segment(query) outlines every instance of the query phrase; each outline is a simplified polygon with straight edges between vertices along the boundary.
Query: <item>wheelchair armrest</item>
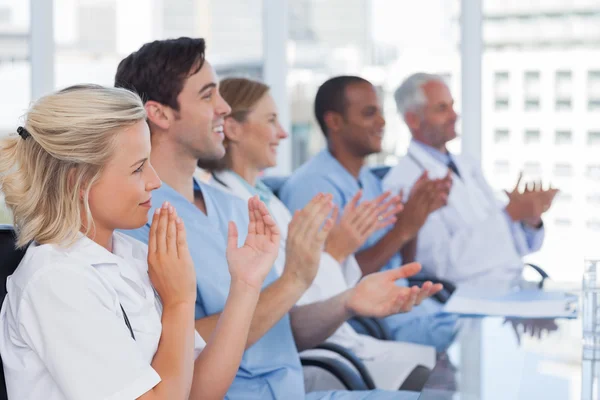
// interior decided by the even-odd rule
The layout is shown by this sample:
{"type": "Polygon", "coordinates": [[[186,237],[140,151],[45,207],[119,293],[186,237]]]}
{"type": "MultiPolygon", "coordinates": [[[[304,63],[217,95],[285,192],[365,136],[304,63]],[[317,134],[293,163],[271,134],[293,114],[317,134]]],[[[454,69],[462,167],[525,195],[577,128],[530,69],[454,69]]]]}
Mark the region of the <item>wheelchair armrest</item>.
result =
{"type": "Polygon", "coordinates": [[[534,264],[530,263],[525,263],[525,266],[528,266],[534,270],[541,276],[541,280],[538,285],[539,288],[543,288],[544,282],[545,280],[550,278],[548,274],[540,267],[534,264]]]}
{"type": "Polygon", "coordinates": [[[349,320],[348,321],[353,328],[359,333],[368,335],[378,339],[385,340],[393,340],[392,335],[387,326],[381,320],[374,318],[370,318],[357,316],[349,320]]]}
{"type": "Polygon", "coordinates": [[[311,366],[320,368],[332,374],[342,383],[347,390],[370,390],[365,383],[357,373],[349,366],[342,361],[337,359],[320,356],[311,356],[301,355],[300,359],[303,366],[306,367],[311,366]]]}
{"type": "Polygon", "coordinates": [[[346,348],[334,343],[326,342],[314,347],[317,349],[321,349],[330,351],[335,353],[343,357],[353,365],[356,369],[369,390],[376,389],[376,386],[371,375],[362,361],[352,352],[346,348]]]}
{"type": "Polygon", "coordinates": [[[407,377],[398,390],[408,391],[421,392],[425,386],[428,380],[432,370],[426,367],[421,365],[417,365],[411,372],[407,377]]]}

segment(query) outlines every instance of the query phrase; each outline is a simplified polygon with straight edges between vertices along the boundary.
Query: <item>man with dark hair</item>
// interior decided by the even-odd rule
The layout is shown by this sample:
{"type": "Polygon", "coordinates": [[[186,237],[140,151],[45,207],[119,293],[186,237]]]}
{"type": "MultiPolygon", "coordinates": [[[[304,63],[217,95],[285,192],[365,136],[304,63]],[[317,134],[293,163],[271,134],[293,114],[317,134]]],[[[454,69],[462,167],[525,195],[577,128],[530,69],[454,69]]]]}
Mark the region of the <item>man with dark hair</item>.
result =
{"type": "MultiPolygon", "coordinates": [[[[229,221],[234,221],[240,229],[239,242],[243,244],[245,228],[248,224],[247,206],[241,199],[210,186],[195,181],[193,177],[199,159],[215,160],[223,157],[223,122],[230,109],[219,93],[217,78],[210,63],[204,59],[204,40],[182,38],[149,43],[122,61],[118,67],[115,82],[139,93],[144,98],[151,132],[151,162],[163,182],[162,188],[153,191],[153,205],[167,201],[177,209],[178,214],[185,221],[190,251],[195,264],[197,277],[196,330],[209,341],[220,314],[225,307],[230,285],[236,284],[228,272],[226,249],[229,221]]],[[[315,277],[323,243],[331,226],[331,221],[325,222],[332,207],[330,196],[320,195],[311,201],[290,224],[285,267],[281,277],[272,269],[264,282],[249,332],[238,333],[248,337],[245,349],[223,349],[223,365],[215,365],[215,369],[230,366],[230,357],[244,353],[237,375],[231,385],[227,397],[250,399],[359,399],[412,399],[418,397],[415,393],[374,391],[368,392],[324,392],[305,394],[302,369],[297,350],[312,348],[326,339],[351,315],[386,315],[410,308],[428,294],[404,289],[400,293],[394,281],[399,277],[411,275],[418,270],[414,265],[391,275],[381,275],[372,281],[372,289],[363,286],[363,292],[349,291],[317,304],[293,307],[315,277]]],[[[128,233],[144,242],[148,241],[149,225],[128,233]]]]}
{"type": "MultiPolygon", "coordinates": [[[[292,212],[305,206],[315,193],[328,193],[333,195],[334,203],[342,210],[358,190],[363,190],[363,199],[370,200],[376,198],[383,193],[381,182],[365,164],[367,156],[381,151],[385,122],[374,85],[364,79],[354,76],[337,76],[323,83],[316,94],[315,105],[315,115],[327,140],[327,148],[303,165],[289,178],[280,191],[281,199],[292,212]]],[[[409,193],[409,197],[394,226],[375,232],[355,256],[364,274],[400,267],[402,259],[401,250],[406,259],[416,247],[415,237],[430,213],[444,205],[451,182],[448,174],[444,179],[430,180],[424,173],[409,193]]],[[[444,351],[456,335],[456,317],[439,314],[440,304],[433,301],[426,301],[409,313],[389,316],[386,321],[397,340],[435,346],[438,351],[444,351]]]]}
{"type": "Polygon", "coordinates": [[[347,102],[345,96],[345,89],[348,85],[361,83],[366,84],[370,84],[368,81],[360,77],[354,76],[338,76],[327,81],[319,88],[319,95],[315,98],[314,109],[316,119],[323,134],[328,138],[328,129],[325,120],[325,114],[330,111],[335,112],[341,115],[345,115],[345,111],[347,106],[347,102]]]}

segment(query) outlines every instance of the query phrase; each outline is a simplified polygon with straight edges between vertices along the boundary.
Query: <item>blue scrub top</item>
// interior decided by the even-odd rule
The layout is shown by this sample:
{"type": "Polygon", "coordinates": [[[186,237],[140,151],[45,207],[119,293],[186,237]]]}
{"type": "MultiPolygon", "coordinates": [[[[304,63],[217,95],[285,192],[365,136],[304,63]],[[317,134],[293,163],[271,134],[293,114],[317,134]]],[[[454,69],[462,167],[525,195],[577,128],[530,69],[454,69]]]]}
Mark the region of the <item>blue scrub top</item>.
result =
{"type": "MultiPolygon", "coordinates": [[[[353,176],[334,158],[328,149],[322,151],[303,165],[289,178],[280,191],[280,197],[283,203],[289,208],[292,213],[304,207],[315,196],[319,193],[328,193],[333,195],[333,202],[342,210],[361,187],[363,191],[362,200],[371,200],[381,195],[383,191],[381,181],[365,165],[361,170],[357,179],[353,176]]],[[[361,249],[372,247],[393,228],[391,227],[378,230],[370,236],[361,249]]],[[[382,269],[391,269],[400,266],[402,262],[401,255],[396,253],[382,269]]]]}
{"type": "MultiPolygon", "coordinates": [[[[153,206],[149,213],[150,221],[155,209],[167,201],[173,205],[185,224],[190,253],[195,265],[197,280],[197,298],[195,312],[197,320],[223,311],[230,285],[230,276],[226,259],[227,231],[230,219],[236,223],[239,233],[239,246],[243,245],[249,224],[246,202],[219,189],[201,183],[195,186],[203,195],[207,210],[207,215],[170,187],[163,183],[162,187],[153,192],[153,206]]],[[[258,399],[304,399],[304,389],[303,372],[293,337],[289,318],[287,314],[257,342],[245,351],[239,370],[227,396],[231,398],[258,399]]],[[[125,233],[145,243],[148,243],[149,223],[143,227],[125,233]]],[[[275,281],[279,276],[272,269],[263,283],[263,289],[275,281]]]]}

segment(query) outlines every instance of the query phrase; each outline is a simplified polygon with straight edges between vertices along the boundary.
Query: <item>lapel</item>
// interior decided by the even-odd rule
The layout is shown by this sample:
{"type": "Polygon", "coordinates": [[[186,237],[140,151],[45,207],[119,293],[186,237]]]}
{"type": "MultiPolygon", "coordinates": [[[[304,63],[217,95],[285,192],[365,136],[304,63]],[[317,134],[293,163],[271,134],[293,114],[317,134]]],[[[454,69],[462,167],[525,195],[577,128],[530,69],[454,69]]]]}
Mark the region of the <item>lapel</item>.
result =
{"type": "Polygon", "coordinates": [[[248,201],[253,195],[230,171],[220,171],[214,173],[210,180],[210,184],[221,188],[237,196],[246,201],[248,201]]]}
{"type": "MultiPolygon", "coordinates": [[[[448,205],[441,210],[444,215],[453,210],[459,215],[462,220],[469,222],[485,218],[489,212],[491,204],[491,200],[482,189],[476,172],[470,164],[464,161],[461,157],[453,156],[455,163],[461,174],[460,179],[456,174],[452,173],[453,181],[448,200],[448,205]]],[[[424,169],[428,171],[430,178],[442,178],[447,174],[448,170],[447,166],[437,160],[413,143],[411,141],[408,151],[409,156],[424,169]]]]}

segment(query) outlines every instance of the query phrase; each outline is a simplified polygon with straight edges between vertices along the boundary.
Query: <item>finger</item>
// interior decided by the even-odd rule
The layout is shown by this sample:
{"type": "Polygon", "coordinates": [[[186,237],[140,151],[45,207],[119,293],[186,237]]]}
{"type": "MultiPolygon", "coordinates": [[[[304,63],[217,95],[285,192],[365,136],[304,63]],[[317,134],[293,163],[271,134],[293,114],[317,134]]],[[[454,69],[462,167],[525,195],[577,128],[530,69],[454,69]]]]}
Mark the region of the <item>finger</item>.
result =
{"type": "Polygon", "coordinates": [[[277,229],[276,223],[270,213],[265,203],[257,199],[256,200],[257,208],[259,212],[260,216],[260,221],[263,227],[264,233],[267,235],[272,235],[273,229],[277,229]]]}
{"type": "Polygon", "coordinates": [[[410,296],[407,301],[406,301],[402,307],[402,311],[405,312],[409,312],[414,306],[420,289],[416,286],[414,286],[410,288],[410,296]]]}
{"type": "Polygon", "coordinates": [[[157,250],[157,232],[158,222],[160,218],[161,209],[160,207],[155,210],[152,218],[152,222],[150,228],[149,236],[148,249],[149,254],[155,253],[157,250]]]}
{"type": "Polygon", "coordinates": [[[386,228],[396,223],[397,222],[397,218],[398,217],[394,216],[389,217],[389,218],[378,221],[377,225],[376,225],[363,236],[369,237],[375,232],[382,229],[386,228]]]}
{"type": "Polygon", "coordinates": [[[280,241],[281,235],[279,228],[274,219],[271,215],[268,215],[264,218],[266,230],[265,231],[266,235],[268,235],[269,239],[273,244],[278,245],[280,241]]]}
{"type": "Polygon", "coordinates": [[[374,199],[372,200],[375,205],[378,206],[384,204],[391,195],[391,191],[387,191],[385,192],[374,199]]]}
{"type": "Polygon", "coordinates": [[[176,219],[176,228],[177,236],[176,240],[177,250],[178,257],[181,257],[186,254],[189,254],[186,229],[182,219],[178,216],[176,219]]]}
{"type": "Polygon", "coordinates": [[[157,229],[157,251],[163,254],[167,252],[167,246],[166,242],[167,230],[169,214],[168,210],[169,204],[168,202],[165,202],[162,207],[157,229]]]}
{"type": "Polygon", "coordinates": [[[253,199],[253,197],[248,200],[248,210],[249,220],[248,231],[248,235],[251,235],[256,234],[256,221],[257,217],[254,211],[255,207],[254,197],[253,199]]]}
{"type": "Polygon", "coordinates": [[[356,207],[359,202],[361,198],[363,193],[362,189],[360,189],[352,198],[349,203],[348,203],[344,209],[344,215],[346,212],[350,212],[356,208],[356,207]]]}
{"type": "Polygon", "coordinates": [[[302,211],[305,215],[304,221],[310,221],[314,216],[318,214],[325,204],[331,199],[331,195],[327,194],[327,195],[320,193],[314,197],[312,201],[305,206],[302,211]]]}
{"type": "Polygon", "coordinates": [[[526,184],[526,188],[525,191],[528,192],[532,192],[534,189],[534,184],[533,182],[529,182],[526,184]]]}
{"type": "Polygon", "coordinates": [[[427,281],[422,286],[418,294],[417,298],[415,302],[415,305],[419,305],[425,298],[429,297],[429,292],[433,286],[433,282],[427,281]]]}
{"type": "Polygon", "coordinates": [[[177,216],[175,210],[173,206],[169,206],[168,213],[167,238],[166,236],[167,252],[177,254],[177,229],[176,220],[177,216]]]}
{"type": "Polygon", "coordinates": [[[513,190],[513,193],[518,192],[520,187],[521,181],[523,177],[523,171],[520,171],[518,177],[516,184],[513,190]]]}
{"type": "Polygon", "coordinates": [[[308,238],[314,237],[316,235],[320,228],[326,220],[331,211],[333,207],[331,200],[332,196],[328,194],[323,197],[317,207],[314,208],[309,215],[306,220],[305,229],[304,231],[308,238]]]}
{"type": "Polygon", "coordinates": [[[258,196],[254,196],[254,213],[256,217],[256,233],[259,235],[264,235],[265,233],[265,227],[263,219],[263,213],[261,209],[261,203],[262,205],[262,209],[264,209],[265,210],[267,215],[268,215],[268,211],[266,211],[266,206],[265,206],[263,202],[259,200],[258,196]]]}
{"type": "Polygon", "coordinates": [[[376,207],[374,202],[362,203],[361,207],[357,208],[357,215],[352,223],[354,227],[359,233],[363,233],[372,224],[377,224],[377,212],[376,207]]]}
{"type": "Polygon", "coordinates": [[[331,218],[329,218],[324,224],[322,229],[317,234],[317,241],[320,243],[324,243],[332,229],[335,224],[331,218]]]}
{"type": "Polygon", "coordinates": [[[295,211],[291,222],[288,228],[288,236],[295,235],[300,235],[304,233],[307,229],[309,222],[309,217],[312,212],[314,208],[318,206],[324,197],[324,193],[319,193],[313,197],[309,203],[304,206],[304,208],[295,211]]]}
{"type": "Polygon", "coordinates": [[[229,221],[228,226],[227,251],[228,250],[229,251],[234,250],[238,248],[238,232],[236,224],[232,221],[229,221]]]}
{"type": "Polygon", "coordinates": [[[414,186],[416,186],[428,180],[428,171],[424,171],[419,177],[415,183],[414,186]]]}
{"type": "Polygon", "coordinates": [[[436,283],[438,284],[434,284],[429,291],[429,296],[432,296],[439,292],[443,289],[443,285],[440,283],[436,283]]]}
{"type": "Polygon", "coordinates": [[[394,223],[398,220],[397,219],[396,215],[402,211],[403,207],[401,203],[397,202],[395,205],[389,208],[384,212],[379,214],[377,224],[371,230],[371,232],[368,232],[367,235],[370,236],[373,232],[388,226],[394,223]]]}
{"type": "Polygon", "coordinates": [[[400,279],[407,278],[416,274],[421,270],[421,266],[419,263],[413,262],[391,270],[385,272],[388,274],[389,279],[394,280],[394,281],[400,279]]]}
{"type": "Polygon", "coordinates": [[[332,212],[331,219],[337,223],[338,221],[339,211],[339,207],[336,205],[334,205],[332,212]]]}

